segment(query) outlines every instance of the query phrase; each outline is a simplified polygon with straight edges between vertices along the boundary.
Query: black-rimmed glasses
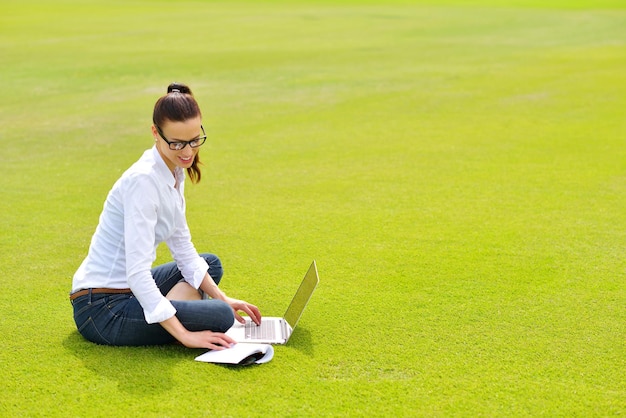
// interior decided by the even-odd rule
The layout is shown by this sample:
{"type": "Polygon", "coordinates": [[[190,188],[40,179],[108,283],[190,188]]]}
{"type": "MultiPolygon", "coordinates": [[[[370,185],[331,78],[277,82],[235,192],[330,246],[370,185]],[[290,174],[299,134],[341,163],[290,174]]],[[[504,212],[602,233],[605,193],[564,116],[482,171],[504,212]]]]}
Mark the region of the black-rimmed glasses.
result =
{"type": "Polygon", "coordinates": [[[184,149],[188,144],[192,148],[197,148],[201,146],[206,142],[207,136],[202,125],[201,126],[202,133],[203,135],[189,141],[171,141],[166,138],[159,126],[155,124],[157,131],[162,138],[168,145],[171,150],[178,151],[184,149]]]}

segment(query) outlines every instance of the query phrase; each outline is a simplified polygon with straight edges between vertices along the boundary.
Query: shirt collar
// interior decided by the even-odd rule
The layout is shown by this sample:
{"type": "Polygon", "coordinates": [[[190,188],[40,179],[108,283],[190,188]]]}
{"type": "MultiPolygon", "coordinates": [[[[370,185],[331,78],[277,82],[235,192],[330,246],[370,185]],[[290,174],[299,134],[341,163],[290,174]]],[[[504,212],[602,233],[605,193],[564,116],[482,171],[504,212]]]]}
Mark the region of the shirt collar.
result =
{"type": "Polygon", "coordinates": [[[184,179],[184,173],[183,169],[179,167],[175,167],[174,176],[158,151],[155,144],[152,148],[152,152],[153,158],[155,162],[155,170],[165,183],[175,188],[177,184],[181,184],[184,179]]]}

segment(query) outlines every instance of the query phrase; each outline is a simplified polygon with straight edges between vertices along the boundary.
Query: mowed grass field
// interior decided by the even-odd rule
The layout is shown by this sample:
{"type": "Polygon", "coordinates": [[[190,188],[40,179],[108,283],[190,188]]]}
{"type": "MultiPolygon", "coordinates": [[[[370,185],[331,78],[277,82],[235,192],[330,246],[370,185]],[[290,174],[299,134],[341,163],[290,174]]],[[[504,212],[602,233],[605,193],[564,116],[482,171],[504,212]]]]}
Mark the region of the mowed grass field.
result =
{"type": "MultiPolygon", "coordinates": [[[[523,1],[370,2],[56,1],[26,0],[0,3],[0,258],[0,415],[5,416],[465,416],[612,416],[626,414],[626,122],[626,8],[621,1],[523,1]],[[193,362],[202,351],[177,346],[128,348],[96,346],[82,339],[75,329],[68,297],[73,273],[85,255],[107,192],[116,180],[152,143],[150,131],[152,106],[171,81],[188,82],[201,105],[209,138],[201,151],[204,167],[202,183],[187,186],[187,214],[197,250],[218,253],[227,269],[222,286],[228,294],[257,304],[265,315],[281,315],[312,259],[317,260],[321,282],[290,343],[278,347],[271,363],[245,369],[193,362]]],[[[170,261],[168,249],[159,247],[158,262],[170,261]]]]}

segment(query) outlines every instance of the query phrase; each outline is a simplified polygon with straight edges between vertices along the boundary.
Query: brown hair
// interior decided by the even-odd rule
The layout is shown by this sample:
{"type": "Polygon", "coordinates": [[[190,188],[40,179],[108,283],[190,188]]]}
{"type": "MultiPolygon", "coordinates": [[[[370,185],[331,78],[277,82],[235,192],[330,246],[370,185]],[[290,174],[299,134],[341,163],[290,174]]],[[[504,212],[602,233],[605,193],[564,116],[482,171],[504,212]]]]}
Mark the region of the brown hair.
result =
{"type": "MultiPolygon", "coordinates": [[[[199,106],[190,89],[187,85],[180,83],[171,83],[167,89],[167,94],[158,99],[154,107],[153,116],[153,123],[160,128],[168,121],[173,121],[177,122],[186,120],[201,116],[201,112],[199,106]]],[[[192,182],[197,184],[201,178],[199,153],[198,152],[191,167],[187,168],[187,172],[192,182]]]]}

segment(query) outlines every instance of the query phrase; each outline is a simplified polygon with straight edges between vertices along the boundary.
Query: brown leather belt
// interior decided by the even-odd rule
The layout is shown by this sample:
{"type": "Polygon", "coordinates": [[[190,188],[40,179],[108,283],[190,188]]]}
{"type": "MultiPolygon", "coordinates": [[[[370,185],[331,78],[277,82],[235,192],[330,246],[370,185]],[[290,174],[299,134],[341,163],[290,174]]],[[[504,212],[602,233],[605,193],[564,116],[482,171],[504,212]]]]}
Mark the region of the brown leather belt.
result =
{"type": "Polygon", "coordinates": [[[122,289],[106,288],[94,288],[90,289],[86,289],[80,290],[70,294],[70,300],[73,300],[81,296],[88,295],[91,290],[91,294],[127,294],[132,293],[131,289],[127,288],[122,289]]]}

